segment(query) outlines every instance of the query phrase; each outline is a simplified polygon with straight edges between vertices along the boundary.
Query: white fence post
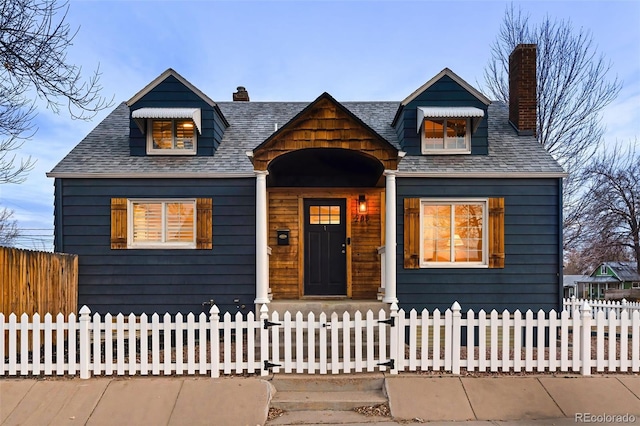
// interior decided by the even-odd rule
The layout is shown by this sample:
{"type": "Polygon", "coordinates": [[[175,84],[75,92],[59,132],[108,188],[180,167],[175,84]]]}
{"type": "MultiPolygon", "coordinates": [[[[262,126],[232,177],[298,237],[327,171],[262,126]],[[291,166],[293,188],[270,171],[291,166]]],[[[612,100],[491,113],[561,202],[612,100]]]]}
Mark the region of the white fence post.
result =
{"type": "Polygon", "coordinates": [[[453,317],[452,328],[452,342],[451,363],[452,373],[458,375],[460,374],[460,349],[461,327],[461,307],[457,301],[455,301],[452,306],[453,317]]]}
{"type": "Polygon", "coordinates": [[[219,377],[220,371],[219,360],[220,362],[219,339],[219,310],[215,304],[210,309],[210,340],[211,372],[211,377],[215,378],[219,377]]]}
{"type": "MultiPolygon", "coordinates": [[[[83,305],[79,312],[80,314],[80,337],[79,341],[80,357],[80,379],[90,379],[90,371],[89,367],[90,361],[90,352],[91,348],[90,341],[90,334],[89,330],[90,326],[90,309],[85,305],[83,305]]],[[[100,362],[99,358],[98,360],[94,360],[94,362],[100,362]]]]}
{"type": "MultiPolygon", "coordinates": [[[[581,341],[582,347],[581,353],[582,369],[582,375],[591,375],[591,308],[587,302],[585,301],[582,307],[581,317],[582,337],[581,341]]],[[[613,354],[609,354],[610,358],[613,354]]]]}
{"type": "Polygon", "coordinates": [[[261,376],[265,376],[269,373],[264,363],[268,362],[269,346],[269,331],[266,323],[268,320],[268,308],[266,304],[262,304],[260,311],[260,326],[261,324],[260,333],[260,366],[261,376]]]}
{"type": "Polygon", "coordinates": [[[400,351],[404,349],[404,327],[399,327],[398,320],[398,306],[396,302],[393,302],[390,307],[390,317],[391,321],[390,334],[390,359],[392,363],[390,367],[390,374],[398,374],[399,355],[400,351]],[[402,336],[398,335],[402,332],[402,336]]]}

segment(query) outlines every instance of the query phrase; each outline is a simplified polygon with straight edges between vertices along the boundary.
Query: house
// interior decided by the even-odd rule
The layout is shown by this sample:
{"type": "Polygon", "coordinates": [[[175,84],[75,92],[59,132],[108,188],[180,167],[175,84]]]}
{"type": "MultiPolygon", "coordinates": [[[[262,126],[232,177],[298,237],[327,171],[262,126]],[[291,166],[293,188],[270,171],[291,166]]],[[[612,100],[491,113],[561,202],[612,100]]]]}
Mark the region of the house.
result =
{"type": "Polygon", "coordinates": [[[493,102],[450,70],[446,68],[399,102],[343,102],[324,92],[311,102],[254,102],[245,88],[240,86],[230,102],[215,101],[170,68],[117,108],[47,174],[55,179],[55,250],[79,254],[79,303],[89,305],[94,312],[201,312],[214,302],[223,310],[247,310],[284,300],[308,302],[327,300],[398,302],[401,308],[448,308],[456,300],[466,309],[559,309],[562,296],[562,168],[536,141],[535,45],[520,45],[511,56],[511,105],[493,102]]]}
{"type": "Polygon", "coordinates": [[[585,275],[563,275],[564,298],[568,298],[578,296],[577,288],[578,284],[577,283],[581,280],[588,277],[585,275]]]}
{"type": "MultiPolygon", "coordinates": [[[[597,266],[591,274],[577,281],[577,290],[580,297],[590,299],[604,299],[608,291],[613,290],[633,290],[640,293],[640,274],[637,270],[637,265],[633,262],[615,262],[604,262],[597,266]]],[[[625,297],[624,295],[618,298],[625,297]]]]}

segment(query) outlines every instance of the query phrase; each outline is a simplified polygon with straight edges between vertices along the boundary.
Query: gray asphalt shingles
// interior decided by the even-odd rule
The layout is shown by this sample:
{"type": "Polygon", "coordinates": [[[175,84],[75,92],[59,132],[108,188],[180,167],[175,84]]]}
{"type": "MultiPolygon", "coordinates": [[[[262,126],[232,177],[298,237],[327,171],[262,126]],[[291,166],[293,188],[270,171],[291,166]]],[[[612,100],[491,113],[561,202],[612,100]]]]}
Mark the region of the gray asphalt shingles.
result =
{"type": "MultiPolygon", "coordinates": [[[[123,102],[112,112],[55,166],[50,174],[67,176],[80,175],[138,175],[151,174],[155,176],[183,174],[193,176],[199,173],[220,175],[253,174],[253,167],[245,152],[252,150],[287,123],[309,104],[304,102],[220,102],[218,106],[230,124],[225,131],[222,141],[214,156],[130,156],[128,135],[129,129],[129,108],[123,102]]],[[[508,110],[505,104],[494,103],[489,106],[489,155],[406,155],[399,165],[399,171],[409,173],[438,173],[471,174],[483,173],[560,174],[563,170],[547,151],[531,136],[519,136],[508,122],[508,110]]],[[[390,143],[400,149],[399,140],[391,124],[400,102],[342,102],[344,106],[390,143]]]]}

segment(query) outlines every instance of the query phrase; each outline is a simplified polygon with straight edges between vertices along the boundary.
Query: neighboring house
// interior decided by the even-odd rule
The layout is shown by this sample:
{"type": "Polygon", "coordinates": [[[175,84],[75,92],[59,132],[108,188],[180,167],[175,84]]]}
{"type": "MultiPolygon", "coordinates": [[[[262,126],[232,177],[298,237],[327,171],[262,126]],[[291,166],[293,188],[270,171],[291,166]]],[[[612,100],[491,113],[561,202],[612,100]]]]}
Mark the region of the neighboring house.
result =
{"type": "Polygon", "coordinates": [[[246,309],[279,300],[375,300],[379,295],[384,303],[398,302],[402,308],[448,308],[456,300],[466,309],[560,309],[562,295],[562,168],[536,141],[535,45],[521,45],[512,53],[511,106],[492,102],[447,68],[399,102],[341,102],[324,93],[312,102],[250,102],[246,89],[239,87],[233,102],[215,102],[172,69],[166,71],[130,99],[116,108],[47,175],[55,178],[55,250],[79,254],[79,302],[98,312],[183,312],[207,310],[211,299],[224,310],[246,309]]]}
{"type": "Polygon", "coordinates": [[[578,297],[577,289],[578,285],[577,283],[581,280],[588,277],[585,275],[564,275],[563,278],[564,298],[569,298],[574,296],[578,297]]]}
{"type": "Polygon", "coordinates": [[[582,298],[593,299],[604,299],[607,290],[628,290],[635,289],[640,292],[640,275],[637,270],[636,262],[604,262],[599,265],[590,275],[577,281],[578,287],[578,293],[582,298]]]}

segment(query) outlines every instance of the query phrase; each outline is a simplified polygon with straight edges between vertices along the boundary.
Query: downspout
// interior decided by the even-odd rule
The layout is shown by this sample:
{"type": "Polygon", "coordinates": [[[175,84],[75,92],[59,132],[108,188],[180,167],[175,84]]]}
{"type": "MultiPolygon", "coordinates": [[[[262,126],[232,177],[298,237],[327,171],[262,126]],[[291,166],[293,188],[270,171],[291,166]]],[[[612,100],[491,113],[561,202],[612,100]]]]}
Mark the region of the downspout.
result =
{"type": "Polygon", "coordinates": [[[59,178],[55,178],[54,181],[55,200],[54,209],[54,235],[53,248],[54,252],[64,252],[63,237],[63,218],[62,199],[63,201],[62,192],[62,180],[59,178]]]}
{"type": "Polygon", "coordinates": [[[563,253],[563,178],[558,178],[558,225],[559,229],[558,238],[558,251],[559,249],[558,258],[559,263],[558,284],[558,289],[559,287],[557,302],[558,307],[556,312],[561,312],[563,308],[563,298],[564,294],[563,277],[563,260],[564,262],[563,253]]]}

